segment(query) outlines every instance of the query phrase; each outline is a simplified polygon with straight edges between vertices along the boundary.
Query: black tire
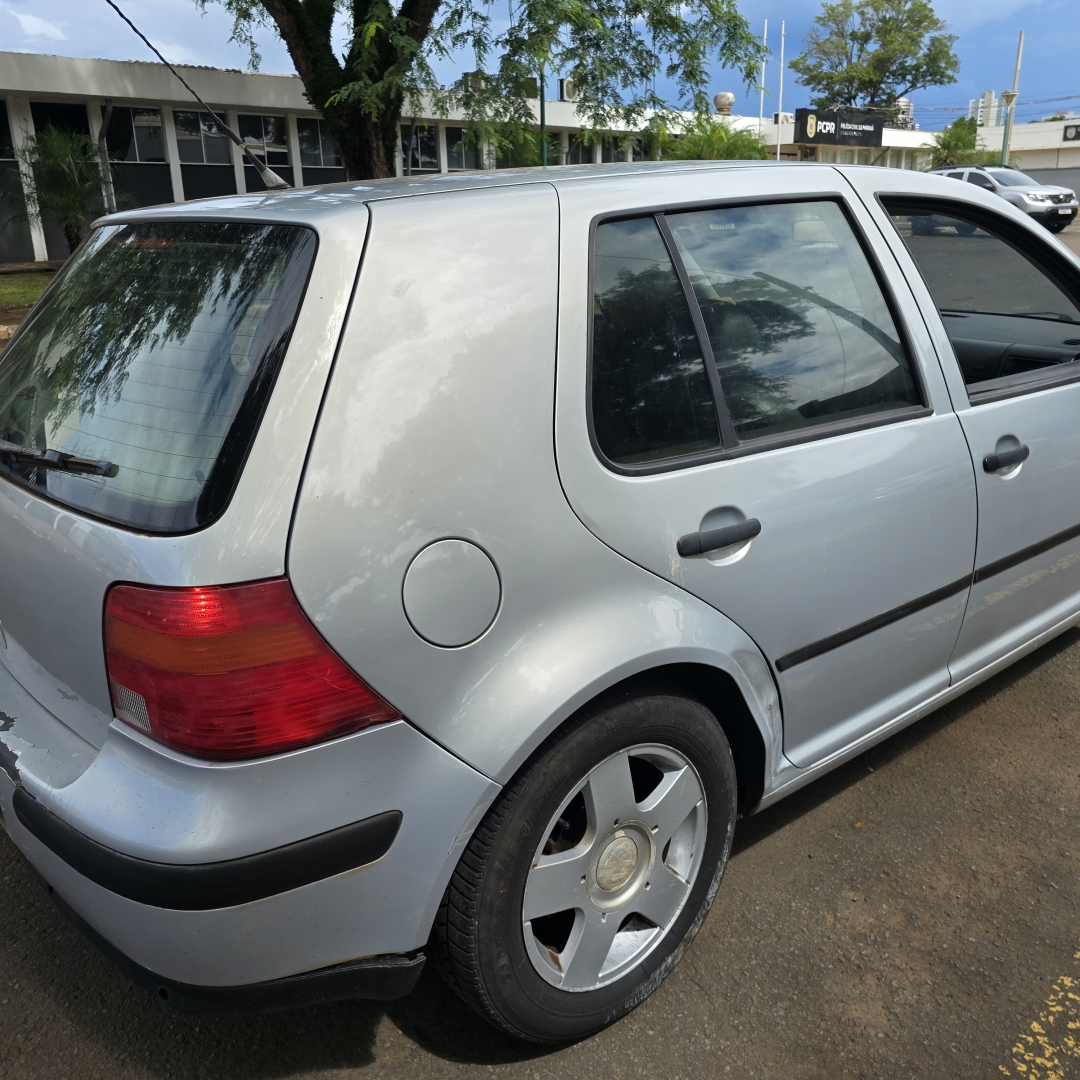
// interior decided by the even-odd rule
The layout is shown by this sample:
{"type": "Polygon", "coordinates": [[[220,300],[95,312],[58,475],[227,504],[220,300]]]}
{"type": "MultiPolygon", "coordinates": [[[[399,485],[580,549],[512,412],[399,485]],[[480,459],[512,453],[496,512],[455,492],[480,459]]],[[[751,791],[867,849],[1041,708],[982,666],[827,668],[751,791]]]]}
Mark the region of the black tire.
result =
{"type": "MultiPolygon", "coordinates": [[[[587,1036],[622,1018],[652,993],[675,966],[698,931],[712,903],[729,855],[736,814],[736,776],[731,751],[719,723],[708,709],[673,688],[656,686],[612,696],[570,721],[539,749],[492,806],[465,850],[446,891],[432,935],[440,970],[451,986],[477,1013],[515,1037],[542,1042],[566,1041],[587,1036]],[[634,748],[650,745],[668,749],[693,766],[705,804],[704,852],[684,902],[651,952],[612,983],[571,993],[542,978],[528,951],[523,924],[525,886],[546,827],[558,812],[567,817],[565,802],[597,766],[634,748]]],[[[654,862],[650,875],[661,873],[654,862]]]]}
{"type": "Polygon", "coordinates": [[[1051,220],[1045,223],[1048,230],[1054,233],[1058,233],[1064,230],[1072,221],[1051,220]]]}

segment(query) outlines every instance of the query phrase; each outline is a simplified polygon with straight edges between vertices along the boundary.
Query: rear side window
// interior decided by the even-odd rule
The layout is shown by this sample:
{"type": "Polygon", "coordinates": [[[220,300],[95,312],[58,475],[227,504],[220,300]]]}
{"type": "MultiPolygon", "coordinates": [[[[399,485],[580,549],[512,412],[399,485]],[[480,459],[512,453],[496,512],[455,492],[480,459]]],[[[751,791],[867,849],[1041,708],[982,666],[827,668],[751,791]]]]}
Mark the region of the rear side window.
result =
{"type": "Polygon", "coordinates": [[[316,248],[315,235],[306,228],[238,223],[159,223],[109,226],[97,230],[64,269],[0,360],[0,475],[89,515],[146,532],[177,533],[206,526],[222,512],[234,489],[285,352],[316,248]],[[111,464],[107,476],[75,471],[63,456],[111,464]],[[51,451],[57,469],[39,463],[41,451],[51,451]]]}
{"type": "Polygon", "coordinates": [[[845,216],[836,202],[825,201],[733,207],[667,216],[705,323],[725,400],[739,442],[922,404],[912,368],[877,280],[845,216]]]}
{"type": "Polygon", "coordinates": [[[718,425],[702,352],[696,336],[688,305],[655,221],[650,217],[602,224],[596,231],[593,270],[592,402],[594,432],[600,448],[608,459],[619,464],[640,464],[712,450],[721,447],[718,425]]]}

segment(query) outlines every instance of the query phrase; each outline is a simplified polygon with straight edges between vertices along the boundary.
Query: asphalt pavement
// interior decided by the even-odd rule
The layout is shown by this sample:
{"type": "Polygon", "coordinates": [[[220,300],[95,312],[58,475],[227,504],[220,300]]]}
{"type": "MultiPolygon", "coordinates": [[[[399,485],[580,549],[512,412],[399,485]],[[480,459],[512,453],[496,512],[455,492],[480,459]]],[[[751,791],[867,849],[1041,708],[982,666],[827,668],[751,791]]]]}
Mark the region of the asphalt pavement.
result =
{"type": "MultiPolygon", "coordinates": [[[[1073,630],[947,707],[776,806],[739,823],[733,857],[711,914],[683,963],[652,998],[614,1028],[580,1044],[553,1049],[514,1043],[476,1018],[428,971],[412,996],[387,1006],[357,1002],[256,1017],[197,1018],[178,1014],[127,981],[63,916],[5,835],[0,832],[0,1077],[72,1080],[85,1077],[268,1080],[309,1077],[373,1080],[464,1078],[776,1078],[844,1077],[934,1080],[1012,1076],[1035,1080],[1080,1080],[1080,630],[1073,630]]],[[[1061,235],[1080,254],[1080,227],[1061,235]]]]}

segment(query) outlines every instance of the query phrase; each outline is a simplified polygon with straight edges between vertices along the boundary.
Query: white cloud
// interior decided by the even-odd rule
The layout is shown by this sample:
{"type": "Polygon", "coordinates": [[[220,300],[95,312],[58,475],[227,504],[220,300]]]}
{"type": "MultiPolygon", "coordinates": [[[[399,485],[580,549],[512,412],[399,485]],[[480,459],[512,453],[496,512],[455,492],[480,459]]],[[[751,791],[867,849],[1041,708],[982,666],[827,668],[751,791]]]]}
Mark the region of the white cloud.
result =
{"type": "Polygon", "coordinates": [[[9,9],[10,13],[19,21],[23,33],[28,37],[41,37],[56,40],[65,40],[66,36],[59,26],[35,15],[22,13],[9,9]]]}

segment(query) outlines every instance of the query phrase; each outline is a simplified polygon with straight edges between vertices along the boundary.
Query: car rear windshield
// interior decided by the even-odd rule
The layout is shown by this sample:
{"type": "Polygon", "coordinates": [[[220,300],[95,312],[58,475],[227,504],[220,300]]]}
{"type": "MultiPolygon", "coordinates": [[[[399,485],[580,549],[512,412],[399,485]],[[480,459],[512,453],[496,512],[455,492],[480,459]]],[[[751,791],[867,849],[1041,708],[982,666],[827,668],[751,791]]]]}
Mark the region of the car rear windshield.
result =
{"type": "Polygon", "coordinates": [[[160,222],[105,226],[95,231],[64,268],[0,359],[0,475],[96,518],[148,532],[178,534],[205,526],[221,514],[234,490],[288,343],[316,247],[313,231],[299,227],[221,222],[160,222]],[[92,461],[100,473],[81,471],[92,461]]]}

